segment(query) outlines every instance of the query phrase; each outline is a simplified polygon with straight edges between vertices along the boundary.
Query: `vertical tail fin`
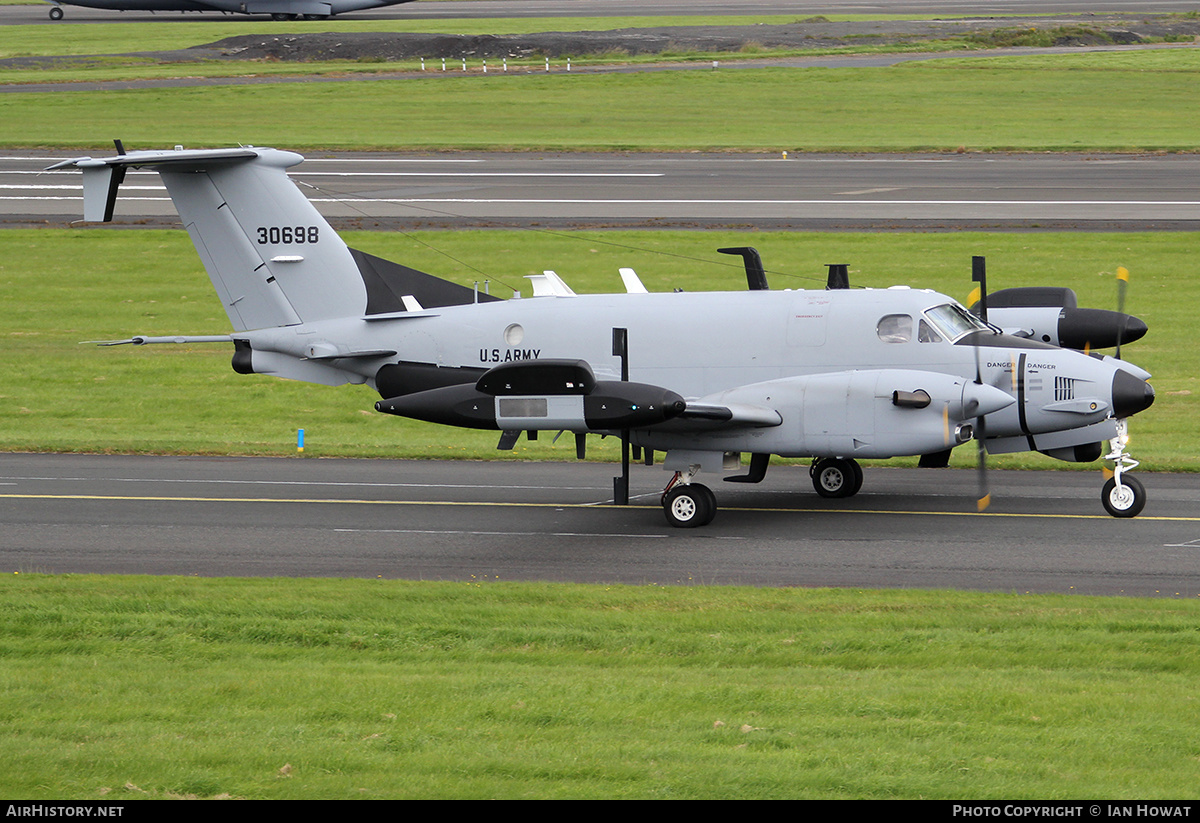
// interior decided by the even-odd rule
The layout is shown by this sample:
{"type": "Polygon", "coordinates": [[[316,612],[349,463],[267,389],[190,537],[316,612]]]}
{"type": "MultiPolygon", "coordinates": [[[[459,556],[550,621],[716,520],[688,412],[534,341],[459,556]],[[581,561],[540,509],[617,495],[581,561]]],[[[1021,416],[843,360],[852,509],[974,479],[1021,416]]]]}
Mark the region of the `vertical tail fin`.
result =
{"type": "Polygon", "coordinates": [[[85,220],[110,221],[118,188],[128,166],[158,171],[223,303],[235,331],[292,325],[339,317],[362,316],[367,306],[366,286],[349,249],[286,174],[286,169],[303,161],[299,154],[262,148],[127,153],[104,159],[81,158],[56,164],[51,169],[75,166],[84,170],[85,220]]]}

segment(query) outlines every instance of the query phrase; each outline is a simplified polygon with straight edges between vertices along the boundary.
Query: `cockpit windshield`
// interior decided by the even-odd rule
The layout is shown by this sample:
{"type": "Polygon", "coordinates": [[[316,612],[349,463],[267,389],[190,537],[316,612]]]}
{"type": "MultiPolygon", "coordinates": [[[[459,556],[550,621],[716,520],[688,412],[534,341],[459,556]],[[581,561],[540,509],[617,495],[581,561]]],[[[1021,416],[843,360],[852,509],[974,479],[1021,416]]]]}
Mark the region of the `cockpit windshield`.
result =
{"type": "Polygon", "coordinates": [[[990,327],[957,303],[948,303],[925,310],[925,315],[932,324],[950,341],[955,342],[963,336],[969,333],[979,331],[991,331],[990,327]]]}

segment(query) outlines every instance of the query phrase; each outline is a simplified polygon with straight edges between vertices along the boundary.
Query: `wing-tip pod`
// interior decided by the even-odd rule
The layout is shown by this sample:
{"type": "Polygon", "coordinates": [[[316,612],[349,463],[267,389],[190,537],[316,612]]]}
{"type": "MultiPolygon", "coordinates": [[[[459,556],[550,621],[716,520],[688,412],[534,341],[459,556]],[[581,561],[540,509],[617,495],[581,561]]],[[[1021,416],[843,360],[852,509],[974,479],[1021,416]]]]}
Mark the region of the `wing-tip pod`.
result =
{"type": "Polygon", "coordinates": [[[597,381],[587,361],[547,359],[503,364],[488,371],[473,384],[463,384],[432,389],[378,401],[376,411],[459,427],[510,430],[567,430],[579,432],[643,428],[664,422],[682,413],[686,407],[684,399],[674,392],[659,386],[623,381],[597,381]]]}

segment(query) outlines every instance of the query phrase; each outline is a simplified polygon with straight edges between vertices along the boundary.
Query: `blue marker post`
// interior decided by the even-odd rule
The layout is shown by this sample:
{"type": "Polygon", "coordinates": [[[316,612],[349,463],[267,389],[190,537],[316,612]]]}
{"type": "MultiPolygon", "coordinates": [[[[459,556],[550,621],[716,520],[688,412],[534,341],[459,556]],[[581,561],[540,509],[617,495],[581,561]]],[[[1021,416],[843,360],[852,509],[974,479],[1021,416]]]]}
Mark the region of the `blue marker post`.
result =
{"type": "Polygon", "coordinates": [[[305,432],[302,428],[298,430],[297,443],[297,449],[298,453],[303,453],[304,449],[304,440],[305,432]]]}

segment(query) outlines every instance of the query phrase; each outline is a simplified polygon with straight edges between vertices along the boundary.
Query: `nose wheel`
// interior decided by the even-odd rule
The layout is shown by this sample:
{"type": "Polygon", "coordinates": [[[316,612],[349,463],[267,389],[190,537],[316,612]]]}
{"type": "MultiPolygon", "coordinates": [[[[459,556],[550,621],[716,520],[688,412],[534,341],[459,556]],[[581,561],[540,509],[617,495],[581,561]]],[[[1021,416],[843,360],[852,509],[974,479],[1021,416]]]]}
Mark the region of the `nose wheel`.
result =
{"type": "Polygon", "coordinates": [[[62,8],[58,6],[53,6],[49,11],[49,15],[50,19],[57,21],[62,19],[64,15],[62,8]]]}
{"type": "Polygon", "coordinates": [[[1123,477],[1118,485],[1117,476],[1106,480],[1101,495],[1102,503],[1109,514],[1114,517],[1125,518],[1134,517],[1141,512],[1145,505],[1147,497],[1144,487],[1135,477],[1129,476],[1123,477]]]}
{"type": "Polygon", "coordinates": [[[1117,421],[1117,436],[1111,439],[1109,452],[1103,458],[1114,462],[1114,475],[1106,481],[1102,489],[1101,500],[1104,507],[1111,516],[1121,518],[1131,518],[1136,516],[1143,510],[1148,496],[1143,486],[1137,478],[1128,475],[1127,472],[1137,466],[1138,462],[1124,452],[1129,439],[1127,421],[1123,418],[1117,421]]]}

